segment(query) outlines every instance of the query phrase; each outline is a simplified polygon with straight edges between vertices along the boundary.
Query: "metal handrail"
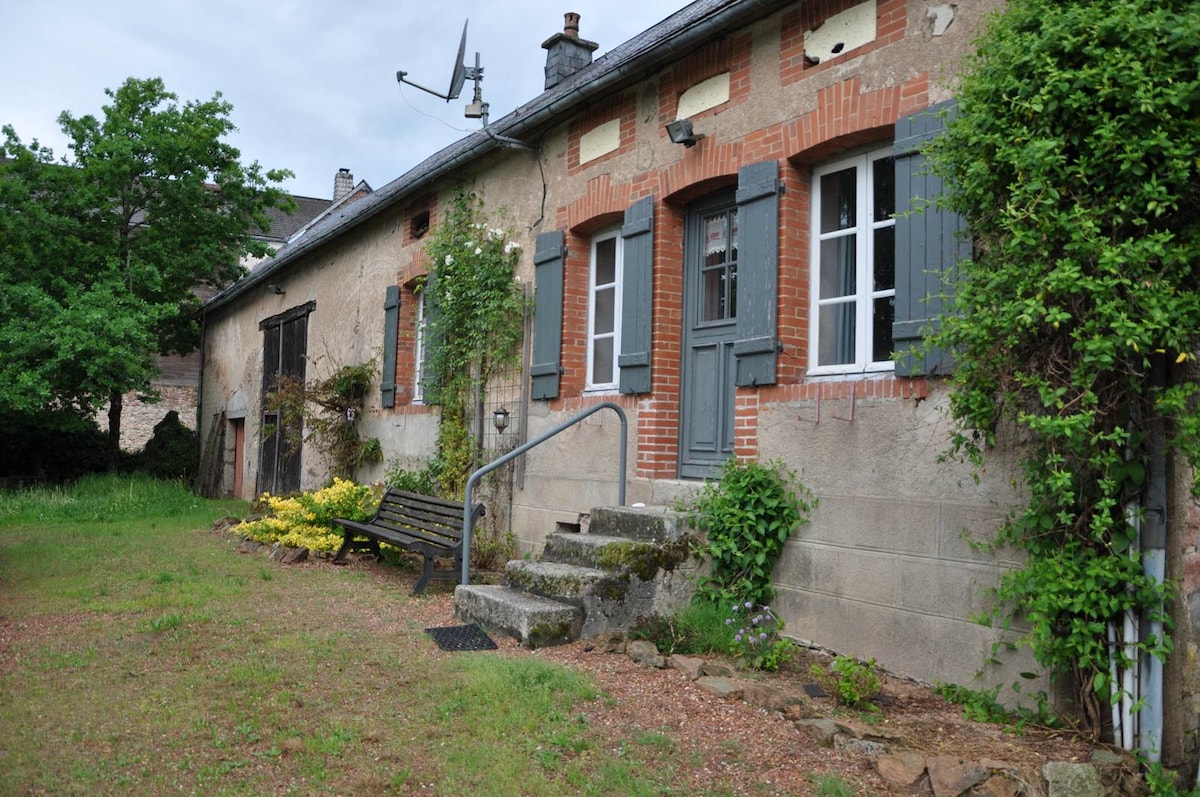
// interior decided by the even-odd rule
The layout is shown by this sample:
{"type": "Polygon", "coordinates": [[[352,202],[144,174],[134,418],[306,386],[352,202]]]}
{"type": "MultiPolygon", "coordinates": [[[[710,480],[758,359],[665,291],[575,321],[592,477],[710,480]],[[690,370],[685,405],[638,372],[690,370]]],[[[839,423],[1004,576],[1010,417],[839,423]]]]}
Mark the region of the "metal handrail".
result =
{"type": "Polygon", "coordinates": [[[553,437],[602,409],[609,408],[616,412],[620,421],[620,434],[618,492],[618,506],[624,506],[626,498],[627,434],[628,422],[624,411],[617,403],[606,401],[593,406],[554,428],[533,439],[473,472],[468,478],[465,488],[464,502],[463,549],[461,577],[460,581],[464,586],[469,584],[470,555],[471,539],[474,522],[471,497],[476,482],[485,474],[503,465],[553,437]]]}

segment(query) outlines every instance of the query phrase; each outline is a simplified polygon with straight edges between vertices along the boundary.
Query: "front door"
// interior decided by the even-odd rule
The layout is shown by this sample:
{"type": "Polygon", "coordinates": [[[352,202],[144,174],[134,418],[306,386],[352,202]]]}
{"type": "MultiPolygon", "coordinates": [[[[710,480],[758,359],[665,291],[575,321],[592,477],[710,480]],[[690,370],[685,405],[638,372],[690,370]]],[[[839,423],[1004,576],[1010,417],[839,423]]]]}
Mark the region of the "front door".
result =
{"type": "Polygon", "coordinates": [[[737,331],[738,216],[733,193],[727,191],[690,209],[686,222],[684,256],[684,346],[682,367],[680,477],[702,478],[712,476],[733,453],[735,378],[733,346],[737,331]]]}

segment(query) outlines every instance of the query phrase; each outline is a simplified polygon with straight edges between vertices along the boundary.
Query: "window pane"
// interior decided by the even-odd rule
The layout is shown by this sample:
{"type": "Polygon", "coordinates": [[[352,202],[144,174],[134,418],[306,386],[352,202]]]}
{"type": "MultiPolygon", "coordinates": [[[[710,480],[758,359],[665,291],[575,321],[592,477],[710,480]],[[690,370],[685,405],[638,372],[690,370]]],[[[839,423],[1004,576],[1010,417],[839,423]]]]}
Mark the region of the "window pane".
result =
{"type": "Polygon", "coordinates": [[[616,238],[607,238],[595,243],[595,285],[599,287],[614,283],[616,276],[616,238]]]}
{"type": "Polygon", "coordinates": [[[610,287],[595,291],[595,308],[593,334],[600,334],[613,333],[615,326],[615,297],[616,293],[614,288],[610,287]]]}
{"type": "Polygon", "coordinates": [[[737,264],[735,263],[729,267],[728,272],[726,315],[727,318],[736,318],[737,314],[737,264]]]}
{"type": "Polygon", "coordinates": [[[890,156],[873,161],[873,217],[876,222],[884,221],[892,216],[895,211],[895,194],[894,161],[890,156]]]}
{"type": "Polygon", "coordinates": [[[611,336],[593,340],[593,366],[591,378],[592,384],[608,384],[613,382],[614,340],[611,336]]]}
{"type": "Polygon", "coordinates": [[[853,295],[856,291],[856,235],[848,235],[821,242],[820,285],[819,298],[824,299],[853,295]]]}
{"type": "Polygon", "coordinates": [[[731,232],[731,245],[730,249],[729,262],[736,262],[738,257],[738,216],[737,211],[730,211],[728,215],[731,232]]]}
{"type": "Polygon", "coordinates": [[[721,267],[704,270],[701,276],[702,283],[701,290],[701,304],[700,321],[716,321],[725,319],[726,277],[726,269],[721,267]]]}
{"type": "Polygon", "coordinates": [[[818,366],[853,364],[854,360],[855,344],[855,302],[848,302],[823,306],[819,310],[819,339],[818,366]]]}
{"type": "Polygon", "coordinates": [[[705,221],[704,232],[704,265],[711,266],[725,263],[727,246],[726,233],[726,215],[712,216],[705,221]]]}
{"type": "Polygon", "coordinates": [[[893,225],[888,227],[879,228],[874,231],[873,245],[874,273],[874,291],[892,290],[895,288],[895,229],[893,225]]]}
{"type": "Polygon", "coordinates": [[[822,176],[820,187],[820,233],[827,233],[856,226],[856,176],[854,167],[822,176]]]}
{"type": "Polygon", "coordinates": [[[873,328],[872,361],[879,362],[889,360],[893,351],[894,297],[881,297],[874,300],[873,315],[873,328]]]}

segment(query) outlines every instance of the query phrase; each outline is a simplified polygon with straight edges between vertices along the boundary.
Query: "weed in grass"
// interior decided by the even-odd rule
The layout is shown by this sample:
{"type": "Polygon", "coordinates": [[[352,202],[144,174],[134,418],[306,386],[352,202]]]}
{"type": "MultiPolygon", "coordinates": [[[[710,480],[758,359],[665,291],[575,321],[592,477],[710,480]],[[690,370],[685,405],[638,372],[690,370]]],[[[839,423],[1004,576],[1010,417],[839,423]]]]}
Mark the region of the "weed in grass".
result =
{"type": "Polygon", "coordinates": [[[260,580],[268,582],[272,580],[274,576],[273,572],[269,569],[265,568],[260,568],[259,572],[259,576],[260,580]]]}
{"type": "Polygon", "coordinates": [[[666,734],[655,732],[644,732],[638,736],[636,740],[638,744],[649,747],[654,747],[666,750],[670,750],[674,748],[675,744],[674,740],[666,734]]]}
{"type": "Polygon", "coordinates": [[[822,774],[814,774],[809,777],[815,789],[815,797],[853,797],[857,792],[855,788],[836,775],[822,774]]]}
{"type": "Polygon", "coordinates": [[[151,619],[149,623],[149,630],[154,633],[162,633],[183,627],[183,618],[179,614],[169,613],[151,619]]]}

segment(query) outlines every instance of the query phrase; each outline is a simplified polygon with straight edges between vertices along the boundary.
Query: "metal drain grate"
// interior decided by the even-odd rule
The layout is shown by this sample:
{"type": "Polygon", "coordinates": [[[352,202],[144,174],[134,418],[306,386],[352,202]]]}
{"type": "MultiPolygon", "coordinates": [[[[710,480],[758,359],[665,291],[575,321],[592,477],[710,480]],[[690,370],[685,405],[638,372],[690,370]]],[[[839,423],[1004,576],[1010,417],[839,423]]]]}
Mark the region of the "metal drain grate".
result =
{"type": "Polygon", "coordinates": [[[441,650],[458,651],[490,650],[498,648],[495,642],[476,624],[469,624],[460,626],[426,628],[425,632],[431,635],[441,650]]]}

